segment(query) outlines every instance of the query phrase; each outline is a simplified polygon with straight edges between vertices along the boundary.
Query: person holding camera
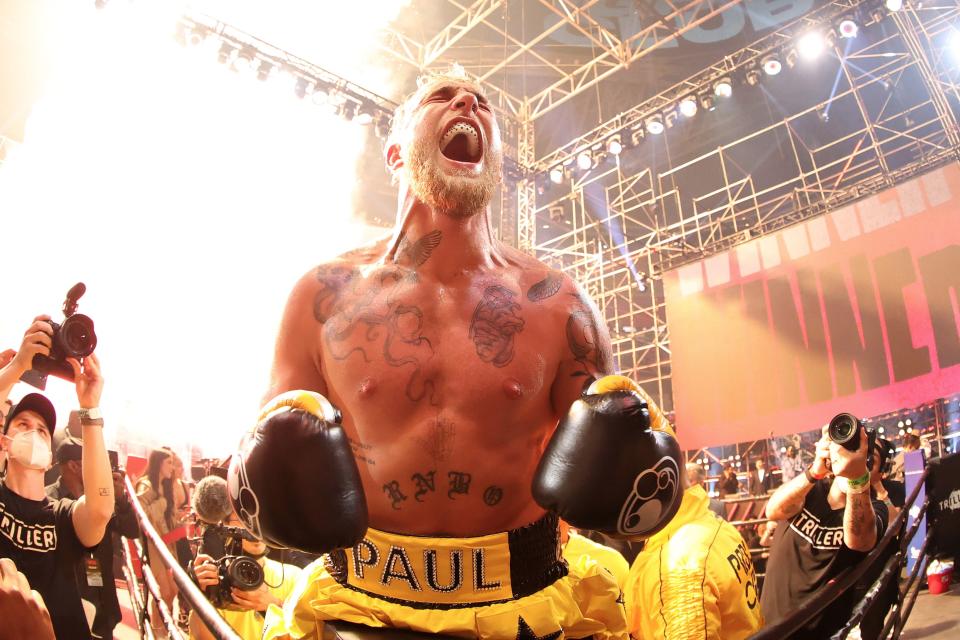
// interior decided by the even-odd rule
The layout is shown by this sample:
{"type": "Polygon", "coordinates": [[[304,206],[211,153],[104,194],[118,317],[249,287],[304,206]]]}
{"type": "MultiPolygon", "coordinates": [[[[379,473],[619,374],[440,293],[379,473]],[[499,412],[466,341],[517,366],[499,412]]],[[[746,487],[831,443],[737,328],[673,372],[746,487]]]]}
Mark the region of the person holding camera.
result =
{"type": "MultiPolygon", "coordinates": [[[[139,536],[140,531],[135,512],[124,493],[122,472],[115,468],[112,472],[115,501],[114,514],[109,523],[103,541],[93,550],[84,552],[76,568],[76,576],[81,597],[94,605],[96,612],[91,627],[92,637],[108,639],[113,637],[113,629],[121,620],[122,616],[116,591],[113,557],[114,553],[114,534],[132,538],[139,536]]],[[[82,455],[82,441],[70,437],[57,447],[56,460],[60,470],[60,479],[46,487],[47,496],[55,501],[65,498],[76,499],[83,494],[83,481],[81,465],[82,455]]]]}
{"type": "MultiPolygon", "coordinates": [[[[219,613],[241,638],[258,639],[262,637],[264,626],[264,614],[271,604],[282,607],[284,601],[293,589],[301,570],[295,566],[278,562],[266,557],[268,551],[265,542],[253,541],[244,536],[242,543],[243,554],[255,560],[263,571],[263,582],[254,590],[244,590],[231,585],[227,593],[221,592],[216,599],[212,599],[215,605],[231,601],[226,608],[217,607],[219,613]]],[[[221,568],[216,559],[204,553],[198,553],[193,562],[194,575],[199,586],[209,595],[211,588],[221,588],[221,568]]],[[[198,616],[191,614],[190,627],[190,637],[199,640],[205,640],[214,638],[198,616]]],[[[232,512],[225,524],[229,527],[242,528],[242,523],[232,512]]]]}
{"type": "MultiPolygon", "coordinates": [[[[880,455],[868,455],[874,439],[857,423],[857,446],[850,450],[851,442],[842,443],[831,437],[829,425],[824,427],[812,464],[804,473],[778,488],[770,497],[766,509],[767,518],[784,521],[774,533],[761,600],[763,614],[769,624],[774,624],[795,611],[803,602],[846,569],[861,562],[883,536],[888,523],[888,507],[871,496],[871,471],[881,465],[880,455]]],[[[855,603],[855,590],[848,590],[791,638],[828,638],[848,621],[855,603]]]]}
{"type": "MultiPolygon", "coordinates": [[[[103,383],[97,356],[91,353],[80,361],[72,357],[64,358],[64,363],[71,368],[81,413],[83,438],[81,467],[84,489],[79,499],[52,500],[44,492],[44,473],[51,463],[51,443],[56,424],[56,412],[51,402],[40,393],[28,393],[11,410],[4,423],[0,445],[7,455],[7,474],[0,486],[0,557],[11,558],[48,605],[54,631],[59,638],[91,638],[73,570],[86,550],[95,547],[103,538],[114,509],[114,488],[102,432],[103,424],[99,406],[103,383]]],[[[27,331],[17,355],[0,371],[0,401],[6,399],[13,385],[36,364],[35,357],[49,357],[54,341],[54,329],[49,316],[38,316],[27,331]]]]}

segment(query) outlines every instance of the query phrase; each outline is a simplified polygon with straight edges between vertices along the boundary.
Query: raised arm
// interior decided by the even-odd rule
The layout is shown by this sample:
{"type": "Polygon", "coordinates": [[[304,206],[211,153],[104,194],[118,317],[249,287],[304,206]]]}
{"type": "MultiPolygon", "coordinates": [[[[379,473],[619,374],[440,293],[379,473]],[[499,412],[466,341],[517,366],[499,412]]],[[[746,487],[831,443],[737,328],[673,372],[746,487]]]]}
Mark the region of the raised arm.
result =
{"type": "MultiPolygon", "coordinates": [[[[84,495],[80,497],[73,511],[73,524],[79,540],[87,547],[93,547],[101,541],[114,509],[114,484],[103,436],[103,419],[98,417],[85,417],[81,413],[82,440],[82,474],[84,485],[84,495]]],[[[76,359],[67,358],[74,370],[77,395],[81,410],[98,410],[103,385],[98,358],[95,353],[85,358],[82,365],[76,359]]]]}
{"type": "Polygon", "coordinates": [[[883,528],[882,521],[878,524],[878,516],[873,507],[870,492],[870,475],[866,464],[868,449],[868,438],[861,432],[859,448],[855,451],[850,451],[839,445],[833,443],[829,444],[831,466],[846,494],[843,523],[844,543],[848,548],[856,551],[867,552],[873,549],[883,528]]]}
{"type": "MultiPolygon", "coordinates": [[[[788,520],[800,512],[807,494],[814,485],[808,479],[806,474],[801,474],[776,489],[769,499],[766,506],[766,518],[773,520],[788,520]]],[[[829,469],[828,464],[830,457],[829,441],[826,434],[825,426],[821,439],[817,442],[815,458],[810,468],[810,474],[816,478],[825,477],[829,469]]]]}
{"type": "Polygon", "coordinates": [[[0,403],[6,401],[12,388],[19,380],[21,375],[32,368],[32,360],[35,355],[49,355],[52,339],[52,328],[50,324],[50,315],[41,315],[36,317],[31,325],[25,332],[19,351],[9,349],[0,353],[0,403]]]}

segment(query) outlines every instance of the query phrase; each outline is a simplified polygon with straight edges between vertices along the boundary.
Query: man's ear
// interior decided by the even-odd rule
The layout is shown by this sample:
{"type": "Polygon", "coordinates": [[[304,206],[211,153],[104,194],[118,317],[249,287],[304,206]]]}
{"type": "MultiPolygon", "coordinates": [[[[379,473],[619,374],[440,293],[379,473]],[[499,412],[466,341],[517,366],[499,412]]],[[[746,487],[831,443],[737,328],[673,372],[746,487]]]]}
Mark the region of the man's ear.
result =
{"type": "Polygon", "coordinates": [[[401,155],[399,143],[393,143],[387,147],[385,153],[386,163],[391,172],[395,174],[403,165],[403,161],[401,155]]]}

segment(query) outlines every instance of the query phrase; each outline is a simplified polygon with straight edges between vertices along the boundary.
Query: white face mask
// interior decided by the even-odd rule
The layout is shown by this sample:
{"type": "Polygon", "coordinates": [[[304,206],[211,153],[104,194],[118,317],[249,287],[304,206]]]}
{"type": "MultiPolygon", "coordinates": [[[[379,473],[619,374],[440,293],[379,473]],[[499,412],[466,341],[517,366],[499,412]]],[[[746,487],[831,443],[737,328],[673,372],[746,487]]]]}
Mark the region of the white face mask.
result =
{"type": "Polygon", "coordinates": [[[50,446],[44,439],[40,433],[36,431],[19,432],[15,437],[3,436],[10,440],[9,457],[25,467],[32,469],[45,470],[51,466],[52,454],[50,446]]]}

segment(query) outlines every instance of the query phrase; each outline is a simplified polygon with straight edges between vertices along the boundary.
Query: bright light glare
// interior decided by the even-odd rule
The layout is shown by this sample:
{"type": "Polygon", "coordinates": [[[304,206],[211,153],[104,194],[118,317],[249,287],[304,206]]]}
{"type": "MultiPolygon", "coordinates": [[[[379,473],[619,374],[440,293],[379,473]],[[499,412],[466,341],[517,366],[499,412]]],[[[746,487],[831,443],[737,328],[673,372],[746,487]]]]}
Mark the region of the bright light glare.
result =
{"type": "MultiPolygon", "coordinates": [[[[370,228],[354,221],[351,187],[366,130],[248,77],[229,72],[203,47],[185,50],[159,28],[155,34],[115,23],[125,12],[97,11],[92,3],[64,3],[53,56],[57,72],[29,121],[25,140],[0,167],[4,245],[0,257],[5,305],[0,318],[0,348],[18,348],[24,331],[36,313],[49,313],[58,321],[64,294],[78,280],[89,288],[78,309],[95,319],[106,385],[102,402],[110,444],[132,438],[150,445],[196,443],[214,456],[229,453],[241,432],[252,425],[267,385],[279,317],[293,283],[317,263],[370,237],[370,228]]],[[[46,389],[62,416],[77,403],[72,385],[53,378],[46,389]]],[[[280,10],[287,28],[301,26],[301,38],[316,37],[317,21],[305,22],[280,10]]],[[[370,30],[393,17],[366,10],[370,30]]],[[[275,30],[261,35],[253,24],[249,30],[283,47],[284,39],[275,30]]],[[[340,58],[362,58],[364,52],[341,45],[340,58]]],[[[19,384],[11,395],[15,401],[32,389],[19,384]]],[[[272,3],[262,16],[274,19],[272,3]]],[[[128,7],[163,4],[137,2],[128,7]]]]}
{"type": "Polygon", "coordinates": [[[729,98],[732,94],[733,89],[730,80],[725,78],[717,82],[714,87],[714,92],[716,96],[723,98],[729,98]]]}
{"type": "Polygon", "coordinates": [[[825,43],[823,37],[819,32],[813,31],[805,34],[797,41],[797,48],[799,53],[805,60],[812,60],[818,57],[825,49],[825,43]]]}
{"type": "Polygon", "coordinates": [[[885,0],[885,6],[889,11],[894,12],[898,11],[902,8],[903,2],[902,0],[885,0]]]}
{"type": "Polygon", "coordinates": [[[685,117],[692,117],[697,114],[698,108],[696,97],[690,96],[680,101],[679,108],[680,113],[685,117]]]}
{"type": "Polygon", "coordinates": [[[577,164],[580,169],[585,171],[590,169],[592,166],[592,156],[588,151],[584,151],[577,155],[577,164]]]}
{"type": "Polygon", "coordinates": [[[782,69],[782,64],[779,59],[773,56],[769,56],[762,61],[762,66],[764,71],[767,75],[774,76],[779,74],[782,69]]]}
{"type": "Polygon", "coordinates": [[[949,46],[952,52],[958,63],[960,63],[960,32],[955,31],[951,34],[949,42],[949,46]]]}
{"type": "Polygon", "coordinates": [[[647,120],[646,125],[647,130],[650,134],[657,135],[662,134],[664,130],[664,125],[662,119],[658,117],[653,117],[647,120]]]}
{"type": "Polygon", "coordinates": [[[555,167],[550,170],[549,176],[552,183],[557,184],[561,184],[563,181],[563,169],[559,167],[555,167]]]}

